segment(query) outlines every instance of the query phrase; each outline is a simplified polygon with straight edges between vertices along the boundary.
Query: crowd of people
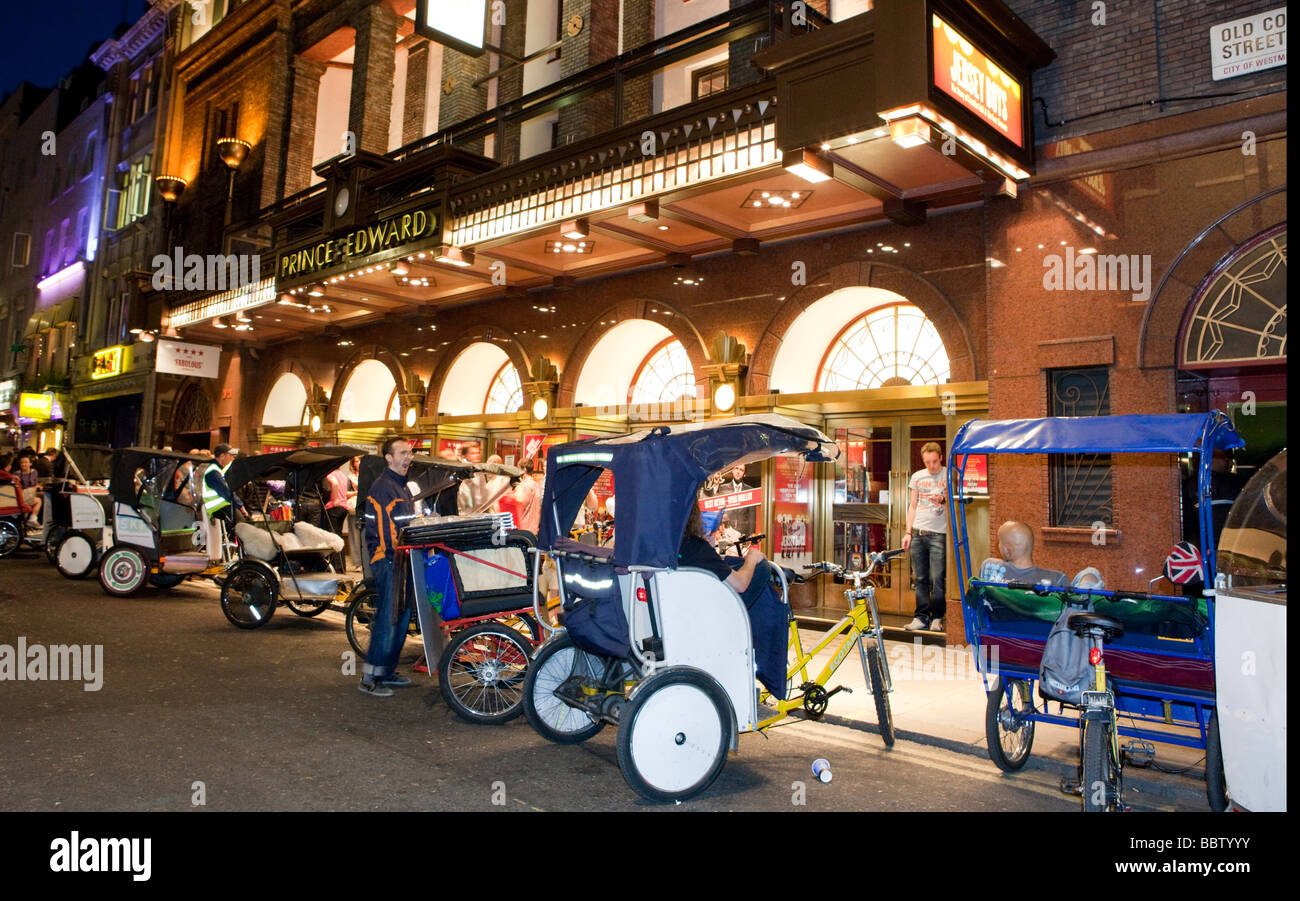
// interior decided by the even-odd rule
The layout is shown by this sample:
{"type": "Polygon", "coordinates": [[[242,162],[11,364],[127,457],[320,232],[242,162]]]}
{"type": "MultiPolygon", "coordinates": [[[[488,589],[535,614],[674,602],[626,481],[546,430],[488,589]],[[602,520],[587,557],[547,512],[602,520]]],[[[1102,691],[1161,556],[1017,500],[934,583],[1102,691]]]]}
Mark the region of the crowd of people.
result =
{"type": "Polygon", "coordinates": [[[42,482],[53,477],[53,467],[59,451],[53,448],[39,453],[29,445],[14,453],[0,454],[0,470],[5,470],[15,477],[22,492],[24,505],[33,508],[28,520],[28,525],[33,528],[39,523],[41,510],[44,499],[39,487],[42,482]]]}

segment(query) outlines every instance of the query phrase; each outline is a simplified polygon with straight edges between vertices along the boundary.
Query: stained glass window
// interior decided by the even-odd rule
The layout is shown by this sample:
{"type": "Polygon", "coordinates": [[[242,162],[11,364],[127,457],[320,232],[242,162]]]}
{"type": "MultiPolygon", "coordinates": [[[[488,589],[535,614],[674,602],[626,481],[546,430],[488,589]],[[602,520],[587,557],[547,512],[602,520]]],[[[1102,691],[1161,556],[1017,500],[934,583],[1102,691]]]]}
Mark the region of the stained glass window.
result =
{"type": "Polygon", "coordinates": [[[521,381],[514,365],[507,361],[495,375],[489,387],[485,402],[484,412],[489,414],[514,413],[523,407],[524,398],[521,381]]]}
{"type": "Polygon", "coordinates": [[[695,398],[695,376],[687,353],[680,341],[675,338],[669,338],[652,349],[641,365],[633,381],[629,394],[629,403],[635,404],[654,403],[671,403],[683,397],[695,398]]]}
{"type": "Polygon", "coordinates": [[[915,305],[900,303],[876,308],[848,325],[830,345],[818,374],[817,391],[851,390],[886,386],[936,384],[946,382],[950,376],[948,357],[942,341],[932,322],[915,305]]]}

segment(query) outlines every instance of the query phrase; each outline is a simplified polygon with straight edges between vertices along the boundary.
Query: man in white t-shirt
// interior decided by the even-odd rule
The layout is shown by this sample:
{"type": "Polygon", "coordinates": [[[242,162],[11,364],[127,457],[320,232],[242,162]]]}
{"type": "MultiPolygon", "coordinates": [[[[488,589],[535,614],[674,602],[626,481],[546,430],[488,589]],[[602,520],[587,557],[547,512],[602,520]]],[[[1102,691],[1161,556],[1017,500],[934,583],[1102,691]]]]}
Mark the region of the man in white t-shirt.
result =
{"type": "Polygon", "coordinates": [[[943,465],[941,448],[936,442],[927,442],[922,448],[922,458],[925,468],[913,474],[909,482],[909,501],[906,530],[903,537],[902,547],[910,552],[916,602],[914,618],[905,628],[911,631],[926,630],[943,631],[942,621],[946,608],[946,552],[948,521],[947,498],[947,473],[943,465]]]}

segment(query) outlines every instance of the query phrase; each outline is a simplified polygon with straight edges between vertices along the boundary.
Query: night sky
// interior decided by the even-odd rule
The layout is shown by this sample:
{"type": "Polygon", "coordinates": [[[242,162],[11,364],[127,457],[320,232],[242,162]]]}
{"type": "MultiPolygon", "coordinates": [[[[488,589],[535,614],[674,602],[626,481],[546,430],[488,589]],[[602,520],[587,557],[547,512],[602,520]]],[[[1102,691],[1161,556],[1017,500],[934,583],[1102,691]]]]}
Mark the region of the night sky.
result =
{"type": "Polygon", "coordinates": [[[114,29],[121,21],[135,22],[147,9],[147,0],[3,0],[6,42],[4,53],[0,55],[0,95],[6,94],[24,80],[48,87],[81,62],[92,47],[112,37],[114,29]]]}

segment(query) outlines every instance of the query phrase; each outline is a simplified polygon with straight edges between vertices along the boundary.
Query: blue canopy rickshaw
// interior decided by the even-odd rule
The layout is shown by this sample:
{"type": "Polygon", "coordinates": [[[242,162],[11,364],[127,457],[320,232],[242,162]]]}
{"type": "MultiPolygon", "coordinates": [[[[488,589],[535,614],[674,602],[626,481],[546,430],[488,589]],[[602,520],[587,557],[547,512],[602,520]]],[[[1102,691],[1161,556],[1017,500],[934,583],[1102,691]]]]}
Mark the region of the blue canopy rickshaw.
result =
{"type": "Polygon", "coordinates": [[[1211,462],[1214,451],[1237,449],[1245,444],[1223,412],[1199,414],[1133,415],[968,422],[960,429],[948,453],[950,507],[966,634],[988,690],[986,726],[990,757],[1004,772],[1019,770],[1029,758],[1035,721],[1075,726],[1079,719],[1064,712],[1049,713],[1046,698],[1040,708],[1032,695],[1047,637],[1067,603],[1091,602],[1096,613],[1123,623],[1124,636],[1108,643],[1106,655],[1118,713],[1131,725],[1120,725],[1121,736],[1207,749],[1207,777],[1212,783],[1223,764],[1217,752],[1217,718],[1215,712],[1214,631],[1215,538],[1211,510],[1211,462]],[[1198,523],[1202,589],[1190,596],[1133,591],[1022,586],[978,579],[973,569],[965,513],[964,474],[971,455],[1007,454],[1155,453],[1193,455],[1197,462],[1198,523]]]}
{"type": "Polygon", "coordinates": [[[701,484],[715,471],[784,454],[799,454],[812,462],[835,460],[840,449],[820,430],[782,416],[764,414],[649,429],[623,436],[582,440],[549,448],[538,547],[555,561],[565,625],[537,653],[524,686],[524,711],[537,731],[555,743],[580,743],[611,722],[619,725],[618,756],[624,777],[633,788],[651,799],[682,800],[705,790],[722,770],[728,748],[738,750],[738,734],[756,729],[758,721],[755,675],[776,697],[785,698],[788,630],[786,579],[778,567],[767,568],[781,588],[777,592],[767,577],[755,578],[744,598],[710,571],[679,565],[678,550],[701,484]],[[597,478],[612,472],[619,527],[612,549],[582,544],[567,535],[597,478]]]}

